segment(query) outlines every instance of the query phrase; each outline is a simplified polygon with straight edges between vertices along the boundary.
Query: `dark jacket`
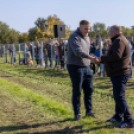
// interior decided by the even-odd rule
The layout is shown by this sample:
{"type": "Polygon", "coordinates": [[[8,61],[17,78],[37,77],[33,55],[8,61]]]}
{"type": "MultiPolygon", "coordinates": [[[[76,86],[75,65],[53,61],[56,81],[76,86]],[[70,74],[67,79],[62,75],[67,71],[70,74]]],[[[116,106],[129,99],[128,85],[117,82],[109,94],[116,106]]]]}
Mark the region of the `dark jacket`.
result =
{"type": "Polygon", "coordinates": [[[130,74],[131,73],[130,60],[130,52],[131,52],[129,44],[126,38],[121,34],[119,35],[118,35],[112,38],[112,44],[108,51],[107,55],[105,56],[101,56],[101,60],[105,65],[105,67],[107,74],[109,77],[114,76],[130,74]]]}
{"type": "Polygon", "coordinates": [[[90,54],[95,54],[95,43],[92,43],[90,46],[90,54]]]}
{"type": "Polygon", "coordinates": [[[133,50],[134,48],[134,42],[131,42],[132,48],[133,50]]]}
{"type": "Polygon", "coordinates": [[[47,49],[49,59],[50,57],[51,59],[51,45],[49,44],[48,43],[46,47],[47,49]]]}
{"type": "Polygon", "coordinates": [[[54,58],[55,56],[55,54],[54,45],[48,44],[46,44],[46,48],[48,53],[48,57],[50,58],[54,58]]]}
{"type": "Polygon", "coordinates": [[[37,46],[36,47],[34,50],[35,52],[35,57],[38,58],[39,50],[42,48],[37,46]]]}
{"type": "Polygon", "coordinates": [[[10,54],[14,57],[16,56],[16,49],[14,45],[12,49],[10,46],[9,50],[10,54]]]}
{"type": "Polygon", "coordinates": [[[32,57],[33,53],[32,48],[34,46],[29,46],[28,52],[29,50],[31,54],[32,57]]]}

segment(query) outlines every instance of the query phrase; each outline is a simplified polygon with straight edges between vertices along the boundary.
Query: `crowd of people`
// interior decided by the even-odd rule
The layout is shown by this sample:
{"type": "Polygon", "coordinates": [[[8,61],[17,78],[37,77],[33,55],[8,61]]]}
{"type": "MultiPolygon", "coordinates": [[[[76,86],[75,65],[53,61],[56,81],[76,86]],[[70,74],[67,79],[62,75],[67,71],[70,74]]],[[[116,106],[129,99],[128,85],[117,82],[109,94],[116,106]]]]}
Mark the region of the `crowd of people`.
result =
{"type": "Polygon", "coordinates": [[[11,61],[11,64],[16,64],[16,62],[19,58],[19,63],[26,65],[33,65],[34,60],[37,66],[45,66],[45,68],[60,67],[62,69],[64,69],[65,65],[65,60],[66,58],[64,57],[66,53],[65,45],[66,47],[65,41],[60,39],[60,40],[54,42],[48,41],[44,43],[43,42],[43,46],[40,42],[34,42],[34,44],[30,43],[26,44],[27,43],[20,45],[20,50],[21,51],[17,51],[19,50],[19,46],[17,46],[13,44],[7,46],[5,50],[3,46],[0,46],[0,57],[4,57],[5,55],[6,62],[11,61]],[[18,52],[18,56],[17,54],[18,52]],[[53,62],[54,61],[56,62],[53,62]]]}
{"type": "Polygon", "coordinates": [[[45,66],[45,68],[57,67],[61,66],[61,69],[64,69],[64,50],[65,52],[64,47],[65,45],[64,40],[60,40],[58,41],[53,43],[50,41],[44,43],[42,47],[38,41],[33,47],[32,43],[29,43],[29,47],[26,43],[24,48],[23,52],[24,51],[23,55],[24,54],[23,64],[32,64],[33,66],[33,59],[35,59],[37,66],[45,66]],[[53,65],[53,60],[55,60],[55,65],[53,65]]]}
{"type": "MultiPolygon", "coordinates": [[[[90,42],[91,43],[90,46],[90,54],[97,57],[100,57],[100,44],[101,46],[101,51],[102,49],[101,55],[106,55],[112,43],[111,39],[101,39],[101,36],[100,35],[96,35],[96,39],[91,39],[90,42]]],[[[97,69],[95,69],[95,65],[92,63],[91,62],[91,67],[93,71],[94,75],[96,73],[97,76],[99,74],[100,76],[100,70],[99,72],[100,66],[100,64],[97,64],[97,69]]],[[[132,51],[134,48],[134,40],[132,36],[130,37],[127,38],[127,39],[129,43],[129,45],[132,51]]],[[[132,52],[131,51],[132,63],[134,66],[134,53],[132,52]]],[[[104,76],[105,74],[104,67],[102,65],[102,69],[104,76]]]]}
{"type": "MultiPolygon", "coordinates": [[[[48,41],[43,44],[43,46],[38,42],[35,43],[33,48],[32,42],[27,45],[28,44],[23,45],[23,64],[26,65],[33,65],[33,60],[35,59],[37,66],[45,66],[45,68],[59,67],[62,69],[64,69],[66,60],[66,55],[65,55],[67,51],[67,44],[64,43],[64,40],[61,40],[61,39],[56,42],[54,42],[48,41]],[[54,63],[52,62],[55,61],[54,63]],[[53,65],[54,64],[56,65],[53,65]]],[[[101,57],[99,56],[102,55],[106,55],[111,45],[112,44],[111,39],[101,39],[101,36],[97,34],[95,39],[91,38],[90,41],[90,50],[89,54],[94,55],[92,56],[101,57]],[[101,48],[101,54],[100,53],[100,46],[101,48]]],[[[16,49],[15,45],[11,44],[9,48],[9,52],[11,57],[11,63],[16,63],[16,49]]],[[[101,72],[100,71],[102,68],[103,72],[104,75],[105,73],[103,65],[101,69],[100,68],[100,64],[97,65],[97,69],[95,68],[95,64],[93,63],[91,63],[91,67],[93,71],[94,75],[96,72],[96,75],[100,75],[101,72]]],[[[127,38],[131,49],[134,49],[134,41],[133,37],[129,37],[127,38]]],[[[0,56],[3,57],[3,55],[4,51],[2,46],[0,46],[0,56]]],[[[134,55],[131,51],[132,63],[134,66],[134,55]]]]}
{"type": "MultiPolygon", "coordinates": [[[[89,54],[94,55],[92,56],[100,57],[100,55],[106,55],[108,51],[109,47],[110,49],[111,43],[112,43],[110,39],[104,39],[100,40],[101,36],[99,34],[98,36],[97,34],[96,39],[91,39],[90,52],[89,54]],[[100,53],[100,48],[102,50],[100,53]]],[[[99,68],[100,70],[100,64],[97,65],[97,71],[96,71],[95,66],[92,62],[91,67],[92,68],[94,75],[95,73],[95,71],[97,75],[98,73],[100,76],[99,68]]]]}

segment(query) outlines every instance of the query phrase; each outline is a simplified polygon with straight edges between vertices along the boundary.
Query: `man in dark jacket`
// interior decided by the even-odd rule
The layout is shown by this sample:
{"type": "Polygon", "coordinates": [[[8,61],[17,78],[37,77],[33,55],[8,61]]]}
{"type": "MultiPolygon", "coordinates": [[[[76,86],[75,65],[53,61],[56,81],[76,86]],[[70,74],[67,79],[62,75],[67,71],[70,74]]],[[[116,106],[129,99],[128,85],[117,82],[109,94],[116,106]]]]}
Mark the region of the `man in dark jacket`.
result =
{"type": "Polygon", "coordinates": [[[125,96],[126,85],[127,81],[130,76],[131,71],[130,62],[130,47],[128,42],[126,38],[123,36],[121,27],[117,25],[113,25],[110,29],[109,35],[110,35],[112,42],[112,44],[106,56],[101,56],[100,58],[96,58],[96,62],[93,63],[97,63],[97,60],[100,61],[105,64],[105,67],[107,74],[111,79],[111,81],[113,85],[113,94],[115,102],[115,115],[111,118],[106,121],[109,122],[121,122],[119,125],[116,126],[119,128],[124,128],[133,127],[133,121],[130,114],[127,102],[125,96]],[[124,121],[122,122],[122,118],[124,117],[124,121]]]}

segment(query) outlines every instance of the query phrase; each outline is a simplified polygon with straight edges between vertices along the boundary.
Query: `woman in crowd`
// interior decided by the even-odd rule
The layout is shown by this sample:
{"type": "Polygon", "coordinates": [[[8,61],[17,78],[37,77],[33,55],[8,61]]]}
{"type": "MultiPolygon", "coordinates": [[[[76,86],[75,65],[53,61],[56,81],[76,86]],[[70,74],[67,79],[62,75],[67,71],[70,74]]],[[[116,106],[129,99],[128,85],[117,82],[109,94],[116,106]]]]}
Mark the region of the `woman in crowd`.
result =
{"type": "MultiPolygon", "coordinates": [[[[100,57],[100,39],[98,37],[96,40],[95,51],[95,55],[96,57],[100,57]]],[[[100,68],[100,64],[97,64],[97,71],[95,75],[97,75],[99,73],[100,75],[100,72],[98,72],[100,68]]],[[[101,49],[103,49],[103,46],[101,41],[101,49]]]]}
{"type": "Polygon", "coordinates": [[[26,62],[26,53],[28,52],[28,48],[27,44],[25,44],[23,53],[24,55],[23,63],[25,66],[26,62]]]}
{"type": "MultiPolygon", "coordinates": [[[[90,47],[90,53],[88,54],[95,56],[95,49],[96,51],[95,46],[96,45],[94,39],[90,39],[92,40],[89,42],[91,42],[90,47]]],[[[95,74],[95,64],[91,62],[90,66],[93,71],[93,74],[95,74]]]]}
{"type": "Polygon", "coordinates": [[[44,55],[45,67],[46,70],[48,66],[48,56],[47,43],[44,43],[43,49],[44,55]]]}
{"type": "Polygon", "coordinates": [[[58,50],[59,44],[58,41],[55,45],[55,67],[59,65],[59,61],[58,50]]]}
{"type": "Polygon", "coordinates": [[[60,57],[61,69],[64,69],[64,46],[62,44],[61,49],[61,56],[60,57]]]}
{"type": "Polygon", "coordinates": [[[41,48],[40,46],[38,55],[39,59],[39,62],[40,66],[44,66],[43,65],[44,53],[41,48]]]}
{"type": "Polygon", "coordinates": [[[37,47],[36,45],[34,49],[35,51],[35,57],[37,65],[39,65],[39,51],[41,47],[41,46],[38,42],[37,47]]]}

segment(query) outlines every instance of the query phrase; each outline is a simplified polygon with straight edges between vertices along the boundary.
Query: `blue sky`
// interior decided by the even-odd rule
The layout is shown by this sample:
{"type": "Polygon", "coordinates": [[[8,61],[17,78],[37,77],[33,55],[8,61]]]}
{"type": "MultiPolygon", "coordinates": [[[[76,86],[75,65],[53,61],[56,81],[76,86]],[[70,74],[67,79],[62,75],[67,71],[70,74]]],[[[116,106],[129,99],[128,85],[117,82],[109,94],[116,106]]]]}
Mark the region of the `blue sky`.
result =
{"type": "Polygon", "coordinates": [[[21,32],[27,32],[29,28],[34,27],[34,23],[37,19],[39,17],[47,18],[50,15],[56,14],[65,24],[71,27],[71,30],[75,30],[78,26],[80,20],[84,19],[88,20],[91,24],[92,25],[97,22],[100,22],[106,24],[106,26],[110,26],[116,24],[130,28],[134,23],[134,0],[82,0],[0,0],[0,21],[7,23],[10,27],[21,32]]]}

